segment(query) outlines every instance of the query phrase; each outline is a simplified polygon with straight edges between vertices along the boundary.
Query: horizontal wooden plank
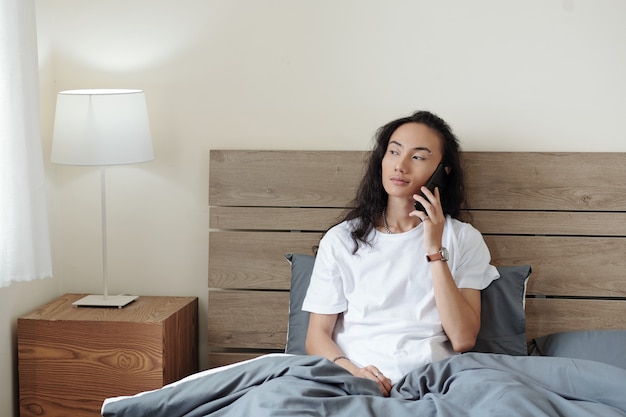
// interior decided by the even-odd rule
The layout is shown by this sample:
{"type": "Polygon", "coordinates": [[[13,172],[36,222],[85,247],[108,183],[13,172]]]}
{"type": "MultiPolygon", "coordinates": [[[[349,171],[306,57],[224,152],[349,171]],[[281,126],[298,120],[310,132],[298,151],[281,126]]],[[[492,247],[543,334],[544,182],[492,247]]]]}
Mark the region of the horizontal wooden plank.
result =
{"type": "Polygon", "coordinates": [[[490,249],[493,265],[510,265],[531,264],[533,271],[528,284],[528,293],[538,295],[582,296],[605,297],[626,297],[626,284],[623,279],[626,268],[626,259],[623,255],[626,251],[626,239],[583,237],[505,236],[485,236],[485,241],[490,249]]]}
{"type": "MultiPolygon", "coordinates": [[[[475,209],[564,211],[626,211],[626,166],[624,153],[465,152],[461,156],[466,176],[468,208],[475,209]]],[[[210,150],[209,203],[214,206],[327,207],[345,207],[352,198],[363,171],[364,161],[369,152],[362,151],[238,151],[210,150]]]]}
{"type": "Polygon", "coordinates": [[[281,289],[288,290],[290,286],[290,266],[284,257],[285,253],[294,253],[313,254],[315,245],[319,243],[320,233],[305,233],[273,232],[264,233],[248,232],[211,232],[209,240],[210,263],[209,268],[209,288],[268,289],[281,289]]]}
{"type": "Polygon", "coordinates": [[[210,227],[214,229],[241,230],[289,231],[294,230],[317,231],[325,231],[331,226],[337,223],[344,210],[335,208],[296,208],[274,207],[210,207],[210,227]]]}
{"type": "Polygon", "coordinates": [[[626,300],[582,300],[560,299],[527,299],[526,305],[527,321],[527,340],[556,332],[569,331],[615,329],[626,329],[626,300]]]}
{"type": "Polygon", "coordinates": [[[209,368],[214,368],[253,359],[263,355],[267,352],[254,352],[250,353],[232,352],[209,352],[209,368]]]}
{"type": "Polygon", "coordinates": [[[546,235],[595,236],[609,236],[622,237],[626,236],[626,213],[606,212],[557,212],[535,211],[501,211],[489,210],[487,211],[471,211],[469,220],[482,234],[507,234],[546,235]]]}
{"type": "MultiPolygon", "coordinates": [[[[467,213],[468,221],[484,234],[508,234],[608,236],[626,236],[626,213],[588,212],[507,211],[478,210],[467,213]]],[[[236,230],[285,231],[293,230],[322,231],[337,223],[345,209],[264,207],[210,207],[210,225],[211,229],[236,230]]]]}
{"type": "MultiPolygon", "coordinates": [[[[283,292],[251,291],[224,292],[212,291],[209,297],[209,345],[230,348],[266,349],[284,350],[288,317],[288,294],[283,292]]],[[[626,301],[622,300],[550,299],[528,298],[526,302],[527,324],[527,339],[531,340],[536,337],[559,331],[567,331],[597,329],[626,329],[626,301]]],[[[242,359],[248,355],[256,356],[257,353],[239,353],[225,352],[224,355],[237,355],[242,359]]]]}
{"type": "MultiPolygon", "coordinates": [[[[626,253],[626,239],[583,237],[505,236],[486,236],[485,240],[490,249],[494,265],[509,265],[532,264],[533,274],[528,287],[529,294],[607,297],[626,297],[626,286],[623,281],[623,272],[626,268],[626,258],[615,255],[626,253]]],[[[290,286],[290,267],[283,255],[288,252],[313,254],[313,248],[319,241],[319,233],[243,232],[212,232],[210,238],[211,262],[209,266],[209,287],[216,288],[251,289],[279,289],[288,290],[290,286]]]]}
{"type": "Polygon", "coordinates": [[[345,207],[354,194],[355,187],[362,175],[364,160],[368,153],[364,151],[236,151],[210,150],[209,205],[229,206],[336,207],[345,207]]]}
{"type": "Polygon", "coordinates": [[[475,209],[542,210],[593,211],[626,211],[626,189],[623,185],[626,181],[626,153],[550,153],[528,152],[468,152],[462,154],[462,161],[466,177],[466,186],[468,198],[468,207],[475,209]]]}
{"type": "Polygon", "coordinates": [[[241,348],[272,349],[284,349],[286,343],[289,305],[289,292],[253,291],[209,291],[208,311],[208,338],[209,347],[241,348]]]}

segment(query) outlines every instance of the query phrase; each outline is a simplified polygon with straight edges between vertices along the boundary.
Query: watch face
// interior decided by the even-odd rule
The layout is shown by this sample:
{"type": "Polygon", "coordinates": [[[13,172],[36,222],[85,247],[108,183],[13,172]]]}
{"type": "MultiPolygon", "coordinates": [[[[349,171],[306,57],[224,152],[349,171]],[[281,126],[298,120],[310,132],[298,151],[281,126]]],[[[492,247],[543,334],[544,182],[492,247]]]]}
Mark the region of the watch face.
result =
{"type": "Polygon", "coordinates": [[[440,252],[442,256],[442,260],[444,261],[448,261],[449,259],[449,253],[447,249],[448,248],[442,247],[440,251],[440,252]]]}

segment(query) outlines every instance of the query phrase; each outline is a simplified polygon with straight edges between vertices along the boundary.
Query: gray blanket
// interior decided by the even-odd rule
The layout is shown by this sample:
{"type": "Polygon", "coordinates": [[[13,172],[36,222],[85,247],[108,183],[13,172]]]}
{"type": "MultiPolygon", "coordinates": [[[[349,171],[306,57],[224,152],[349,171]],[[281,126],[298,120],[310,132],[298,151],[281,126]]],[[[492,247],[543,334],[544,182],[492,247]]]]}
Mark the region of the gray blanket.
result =
{"type": "Polygon", "coordinates": [[[105,402],[101,414],[106,417],[183,417],[209,416],[218,417],[333,416],[365,417],[374,416],[427,416],[448,417],[471,416],[603,416],[626,416],[626,370],[597,362],[562,358],[526,357],[473,353],[467,353],[428,365],[410,372],[393,389],[389,398],[384,398],[373,381],[352,376],[342,368],[323,358],[311,356],[271,356],[139,395],[105,402]]]}

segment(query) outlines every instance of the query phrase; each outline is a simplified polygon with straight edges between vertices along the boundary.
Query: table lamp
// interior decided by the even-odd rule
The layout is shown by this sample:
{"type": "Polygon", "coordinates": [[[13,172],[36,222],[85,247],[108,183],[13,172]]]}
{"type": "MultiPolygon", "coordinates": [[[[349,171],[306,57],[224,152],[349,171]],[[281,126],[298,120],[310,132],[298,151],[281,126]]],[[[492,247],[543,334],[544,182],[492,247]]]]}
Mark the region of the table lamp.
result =
{"type": "Polygon", "coordinates": [[[144,92],[139,90],[99,89],[62,91],[58,93],[55,117],[51,157],[51,162],[66,165],[100,166],[101,180],[102,257],[103,295],[89,295],[74,302],[74,306],[111,307],[122,308],[138,297],[130,295],[118,295],[112,296],[108,294],[108,276],[106,210],[106,165],[131,164],[153,160],[153,151],[144,92]]]}

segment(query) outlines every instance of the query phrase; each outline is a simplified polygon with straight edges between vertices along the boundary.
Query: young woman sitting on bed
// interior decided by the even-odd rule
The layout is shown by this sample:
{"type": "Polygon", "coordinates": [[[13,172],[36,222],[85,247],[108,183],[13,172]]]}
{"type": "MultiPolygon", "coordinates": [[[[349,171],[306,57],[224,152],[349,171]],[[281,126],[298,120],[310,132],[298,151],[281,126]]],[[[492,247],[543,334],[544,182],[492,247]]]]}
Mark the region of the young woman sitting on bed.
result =
{"type": "Polygon", "coordinates": [[[384,395],[388,395],[393,384],[415,367],[472,349],[480,328],[480,290],[486,288],[499,274],[490,263],[490,254],[480,232],[459,219],[464,193],[463,175],[459,157],[459,143],[446,122],[432,113],[421,111],[386,124],[378,130],[375,145],[352,206],[341,222],[329,229],[320,242],[312,275],[303,308],[311,313],[306,342],[307,353],[327,357],[353,374],[376,381],[384,395]],[[447,173],[447,185],[431,193],[425,185],[441,161],[447,173]],[[415,210],[415,201],[422,204],[424,210],[415,210]]]}

